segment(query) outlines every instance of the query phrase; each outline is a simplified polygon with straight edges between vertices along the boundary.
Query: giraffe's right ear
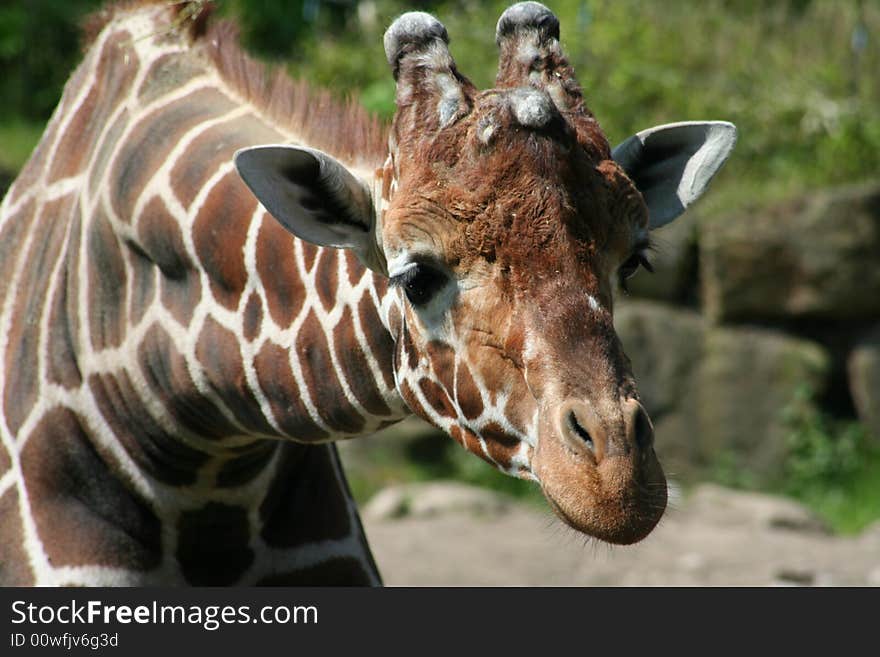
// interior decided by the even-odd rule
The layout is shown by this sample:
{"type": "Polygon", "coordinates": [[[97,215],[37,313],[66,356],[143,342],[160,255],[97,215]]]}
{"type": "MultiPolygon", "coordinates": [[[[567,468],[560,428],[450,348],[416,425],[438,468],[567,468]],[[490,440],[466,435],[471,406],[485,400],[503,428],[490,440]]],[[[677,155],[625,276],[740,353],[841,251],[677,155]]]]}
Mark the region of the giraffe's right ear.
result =
{"type": "Polygon", "coordinates": [[[301,239],[320,246],[352,249],[367,267],[385,274],[385,260],[378,245],[374,207],[371,194],[367,186],[338,161],[321,151],[304,147],[285,145],[265,145],[238,150],[234,157],[234,162],[240,176],[265,208],[290,232],[301,239]]]}
{"type": "Polygon", "coordinates": [[[613,149],[612,157],[624,170],[642,194],[647,205],[651,230],[667,224],[681,214],[705,192],[711,180],[728,158],[737,140],[737,129],[733,124],[723,121],[690,121],[658,126],[637,133],[613,149]]]}

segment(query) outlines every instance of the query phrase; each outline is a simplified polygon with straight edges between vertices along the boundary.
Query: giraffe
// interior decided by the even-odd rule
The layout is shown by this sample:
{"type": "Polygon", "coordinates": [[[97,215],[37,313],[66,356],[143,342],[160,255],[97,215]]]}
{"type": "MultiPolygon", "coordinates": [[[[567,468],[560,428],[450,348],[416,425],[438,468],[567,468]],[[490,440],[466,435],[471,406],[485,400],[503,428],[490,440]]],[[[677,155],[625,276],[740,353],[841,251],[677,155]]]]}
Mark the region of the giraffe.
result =
{"type": "Polygon", "coordinates": [[[653,431],[611,320],[613,283],[647,264],[648,231],[672,220],[701,195],[734,146],[735,127],[719,121],[672,124],[640,132],[612,150],[589,109],[559,44],[559,21],[544,5],[524,1],[503,12],[495,31],[501,59],[495,88],[480,92],[459,72],[449,52],[447,31],[434,17],[417,11],[402,15],[387,29],[383,44],[396,85],[397,112],[388,130],[360,110],[265,69],[238,49],[234,25],[209,20],[207,4],[146,1],[110,5],[92,20],[91,41],[36,149],[0,205],[0,438],[0,582],[19,585],[292,584],[381,584],[333,442],[371,433],[414,413],[447,432],[466,449],[508,474],[537,482],[555,513],[576,530],[611,543],[635,543],[651,531],[666,508],[666,481],[653,448],[653,431]]]}

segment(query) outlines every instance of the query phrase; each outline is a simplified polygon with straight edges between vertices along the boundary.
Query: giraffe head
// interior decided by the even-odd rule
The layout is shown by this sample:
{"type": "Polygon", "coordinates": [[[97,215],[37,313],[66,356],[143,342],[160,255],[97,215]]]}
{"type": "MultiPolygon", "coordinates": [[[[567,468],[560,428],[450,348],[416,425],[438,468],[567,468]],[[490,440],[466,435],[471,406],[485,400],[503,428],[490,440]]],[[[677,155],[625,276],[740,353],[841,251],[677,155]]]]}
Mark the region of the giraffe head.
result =
{"type": "Polygon", "coordinates": [[[330,156],[307,148],[270,146],[240,151],[236,161],[241,174],[267,208],[295,235],[321,245],[353,249],[367,266],[389,279],[397,302],[388,306],[387,324],[396,342],[394,369],[399,392],[413,411],[446,431],[469,450],[508,473],[538,481],[552,508],[572,527],[614,544],[637,542],[653,529],[666,507],[666,481],[654,451],[652,423],[639,400],[629,363],[612,326],[612,290],[616,279],[631,276],[645,260],[650,230],[671,221],[702,193],[735,144],[735,127],[723,121],[675,124],[642,131],[612,150],[584,101],[573,71],[560,49],[558,19],[543,5],[526,1],[506,10],[495,31],[501,59],[495,88],[481,92],[459,73],[449,52],[446,28],[430,15],[417,12],[401,15],[385,33],[385,51],[397,84],[397,109],[389,140],[389,156],[372,189],[330,156]]]}

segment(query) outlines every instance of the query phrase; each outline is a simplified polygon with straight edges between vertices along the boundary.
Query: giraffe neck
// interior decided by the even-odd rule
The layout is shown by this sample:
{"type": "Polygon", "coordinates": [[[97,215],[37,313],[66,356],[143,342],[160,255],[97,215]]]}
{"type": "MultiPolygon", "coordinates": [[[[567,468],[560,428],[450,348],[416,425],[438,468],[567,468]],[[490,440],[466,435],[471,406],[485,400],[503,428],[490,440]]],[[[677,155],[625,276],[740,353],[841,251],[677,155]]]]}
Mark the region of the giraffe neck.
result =
{"type": "MultiPolygon", "coordinates": [[[[40,583],[253,582],[294,575],[294,582],[326,577],[375,582],[377,577],[333,447],[315,443],[372,432],[407,414],[393,382],[393,340],[383,321],[394,301],[384,282],[344,252],[314,247],[291,237],[260,207],[236,176],[231,163],[235,149],[258,143],[300,141],[294,129],[280,128],[230,86],[185,39],[161,36],[168,9],[150,6],[103,31],[72,78],[38,148],[0,207],[1,318],[0,349],[4,360],[0,511],[16,521],[5,523],[0,550],[25,552],[4,562],[26,564],[31,579],[40,583]]],[[[0,579],[26,582],[28,575],[0,569],[0,579]]]]}

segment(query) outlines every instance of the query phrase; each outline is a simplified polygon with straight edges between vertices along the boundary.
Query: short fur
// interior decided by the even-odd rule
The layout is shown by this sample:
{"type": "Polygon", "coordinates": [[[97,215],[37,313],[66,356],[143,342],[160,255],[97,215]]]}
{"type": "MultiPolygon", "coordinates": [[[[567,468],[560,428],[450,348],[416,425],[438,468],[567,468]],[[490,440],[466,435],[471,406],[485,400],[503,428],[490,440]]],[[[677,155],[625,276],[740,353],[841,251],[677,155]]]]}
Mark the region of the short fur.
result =
{"type": "Polygon", "coordinates": [[[213,2],[201,0],[185,0],[178,2],[163,0],[112,0],[105,7],[87,17],[83,24],[83,42],[87,48],[106,25],[118,15],[144,5],[170,5],[178,17],[171,29],[192,40],[193,46],[202,48],[224,81],[246,102],[254,106],[274,124],[293,129],[308,143],[347,161],[381,162],[387,147],[387,126],[352,99],[341,101],[328,91],[314,88],[305,80],[293,81],[282,68],[273,68],[250,57],[239,47],[239,27],[231,20],[216,20],[212,17],[215,7],[213,2]]]}

